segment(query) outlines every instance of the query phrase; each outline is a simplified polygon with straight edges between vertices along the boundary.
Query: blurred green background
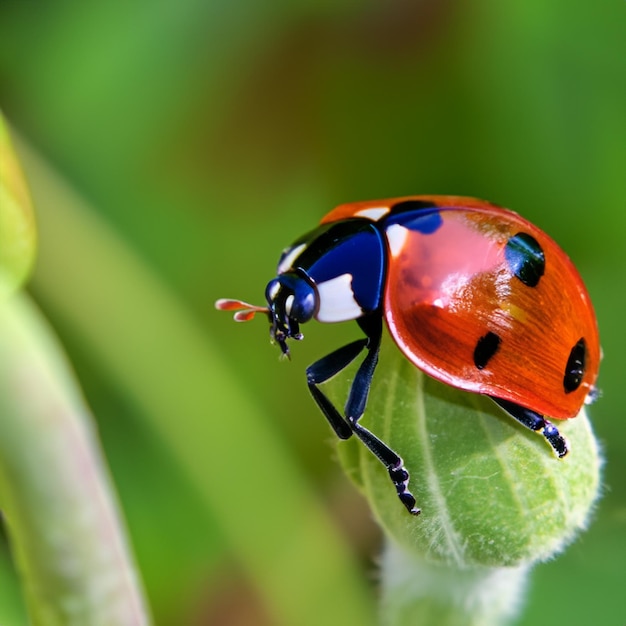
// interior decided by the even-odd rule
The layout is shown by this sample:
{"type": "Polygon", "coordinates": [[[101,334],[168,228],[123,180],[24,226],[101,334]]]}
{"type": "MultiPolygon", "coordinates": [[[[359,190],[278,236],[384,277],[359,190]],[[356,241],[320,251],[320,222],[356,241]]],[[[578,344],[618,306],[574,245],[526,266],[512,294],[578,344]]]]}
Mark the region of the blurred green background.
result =
{"type": "MultiPolygon", "coordinates": [[[[584,277],[597,310],[605,356],[599,381],[604,394],[590,412],[606,457],[605,489],[590,528],[562,557],[535,569],[520,624],[622,624],[626,618],[626,417],[623,409],[626,192],[626,3],[578,0],[426,0],[386,2],[311,2],[184,0],[79,3],[23,1],[0,3],[0,106],[27,144],[19,143],[39,215],[41,252],[31,291],[64,343],[97,422],[157,624],[223,625],[292,623],[298,611],[340,618],[343,624],[373,624],[374,574],[379,538],[365,505],[338,469],[328,427],[307,396],[303,367],[356,333],[352,328],[311,326],[289,365],[268,344],[264,321],[238,326],[212,308],[217,297],[239,297],[259,304],[282,247],[313,226],[335,204],[355,200],[423,193],[474,195],[513,208],[551,234],[571,256],[584,277]]],[[[0,547],[0,624],[26,624],[6,541],[0,547]]]]}

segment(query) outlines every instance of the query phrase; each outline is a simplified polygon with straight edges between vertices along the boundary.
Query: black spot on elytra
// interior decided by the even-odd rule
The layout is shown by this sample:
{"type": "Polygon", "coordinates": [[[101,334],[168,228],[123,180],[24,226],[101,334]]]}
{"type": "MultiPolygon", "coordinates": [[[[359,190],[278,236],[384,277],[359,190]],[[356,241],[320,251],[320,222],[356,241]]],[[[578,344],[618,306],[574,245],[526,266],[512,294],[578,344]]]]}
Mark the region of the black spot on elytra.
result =
{"type": "Polygon", "coordinates": [[[490,331],[479,339],[474,350],[473,358],[475,366],[480,370],[484,369],[488,363],[498,350],[502,339],[496,334],[490,331]]]}
{"type": "Polygon", "coordinates": [[[565,392],[570,393],[576,390],[580,385],[584,376],[586,356],[586,344],[584,338],[581,338],[572,348],[567,362],[563,381],[565,392]]]}
{"type": "Polygon", "coordinates": [[[391,207],[390,212],[392,214],[411,211],[418,211],[426,209],[437,209],[438,207],[436,203],[432,201],[429,201],[413,199],[414,200],[406,200],[396,203],[391,207]]]}
{"type": "Polygon", "coordinates": [[[543,251],[537,240],[528,233],[520,232],[510,238],[507,243],[504,250],[505,258],[512,273],[527,286],[531,287],[535,287],[544,273],[545,269],[545,256],[543,251]]]}

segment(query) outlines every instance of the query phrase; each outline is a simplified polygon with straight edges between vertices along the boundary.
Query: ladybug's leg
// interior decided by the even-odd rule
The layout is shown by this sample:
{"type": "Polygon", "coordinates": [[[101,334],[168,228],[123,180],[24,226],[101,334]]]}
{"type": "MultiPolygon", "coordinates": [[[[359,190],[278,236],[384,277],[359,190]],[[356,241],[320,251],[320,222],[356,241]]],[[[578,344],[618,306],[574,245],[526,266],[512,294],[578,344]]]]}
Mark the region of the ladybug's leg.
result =
{"type": "Polygon", "coordinates": [[[568,445],[566,439],[559,432],[557,428],[540,414],[515,403],[498,398],[491,397],[497,404],[524,426],[532,430],[537,432],[541,431],[542,434],[550,444],[560,459],[568,453],[568,445]]]}
{"type": "Polygon", "coordinates": [[[377,314],[357,320],[359,324],[368,337],[367,354],[360,366],[351,387],[345,410],[348,422],[355,433],[367,447],[382,463],[386,468],[395,487],[399,498],[410,513],[417,515],[421,512],[416,506],[415,498],[408,489],[409,473],[405,468],[402,458],[371,432],[362,426],[358,422],[364,413],[373,376],[378,361],[382,332],[382,317],[377,314]]]}
{"type": "Polygon", "coordinates": [[[307,368],[307,383],[312,396],[338,436],[342,439],[348,439],[354,432],[368,448],[386,467],[400,499],[408,510],[414,514],[419,514],[414,498],[407,488],[409,474],[403,465],[402,459],[392,450],[372,433],[358,423],[365,410],[370,387],[378,359],[382,332],[382,317],[375,315],[357,321],[366,334],[367,338],[355,341],[333,352],[307,368]],[[350,390],[345,412],[347,417],[343,417],[340,413],[318,386],[328,380],[349,365],[365,347],[367,353],[356,374],[350,390]]]}
{"type": "Polygon", "coordinates": [[[350,425],[318,386],[328,380],[341,371],[351,363],[367,345],[368,340],[364,338],[353,342],[335,351],[319,360],[307,368],[306,373],[309,390],[313,398],[339,438],[346,439],[352,436],[352,429],[350,425]]]}

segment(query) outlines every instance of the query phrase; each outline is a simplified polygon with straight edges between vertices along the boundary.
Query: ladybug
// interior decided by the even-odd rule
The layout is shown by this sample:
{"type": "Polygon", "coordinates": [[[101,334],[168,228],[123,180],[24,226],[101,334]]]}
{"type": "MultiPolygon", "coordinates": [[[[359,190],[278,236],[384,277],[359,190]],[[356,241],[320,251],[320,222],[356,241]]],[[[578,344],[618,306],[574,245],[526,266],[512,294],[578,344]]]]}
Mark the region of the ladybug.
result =
{"type": "Polygon", "coordinates": [[[356,320],[365,336],[332,352],[306,369],[309,392],[341,440],[356,435],[386,468],[402,503],[412,515],[420,512],[408,487],[409,475],[400,456],[360,423],[377,363],[384,321],[399,350],[421,371],[453,387],[491,397],[507,413],[530,430],[541,432],[559,458],[568,453],[568,443],[546,416],[557,419],[575,418],[584,403],[593,399],[601,355],[596,320],[590,299],[578,272],[560,247],[537,227],[511,211],[482,200],[452,196],[410,196],[398,198],[342,204],[326,215],[319,226],[282,251],[276,276],[266,287],[267,308],[235,300],[218,300],[216,308],[236,311],[235,320],[248,321],[258,312],[268,315],[271,339],[289,356],[288,339],[301,340],[300,325],[313,319],[327,323],[356,320]],[[344,413],[340,412],[319,388],[365,351],[365,355],[352,382],[344,413]]]}

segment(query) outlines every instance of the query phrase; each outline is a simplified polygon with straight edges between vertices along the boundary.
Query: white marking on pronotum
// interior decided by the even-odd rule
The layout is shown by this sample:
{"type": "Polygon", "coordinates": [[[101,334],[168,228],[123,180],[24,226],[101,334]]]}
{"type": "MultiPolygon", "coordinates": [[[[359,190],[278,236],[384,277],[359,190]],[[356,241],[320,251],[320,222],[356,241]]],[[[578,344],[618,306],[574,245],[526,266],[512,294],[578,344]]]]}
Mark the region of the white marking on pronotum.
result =
{"type": "Polygon", "coordinates": [[[363,315],[363,311],[358,303],[356,302],[352,288],[352,275],[347,273],[324,282],[317,284],[320,305],[316,318],[322,322],[336,322],[357,319],[363,315]]]}
{"type": "Polygon", "coordinates": [[[281,288],[281,287],[280,283],[276,282],[274,282],[268,293],[268,297],[272,300],[274,300],[277,296],[281,288]]]}
{"type": "Polygon", "coordinates": [[[292,269],[292,265],[295,260],[301,253],[306,247],[306,243],[303,243],[286,252],[284,257],[280,261],[277,272],[280,274],[292,269]]]}
{"type": "Polygon", "coordinates": [[[367,208],[360,210],[355,213],[355,216],[370,219],[376,222],[390,211],[390,207],[373,207],[371,208],[367,208]]]}
{"type": "Polygon", "coordinates": [[[292,309],[295,299],[294,295],[292,294],[287,297],[285,301],[285,312],[286,310],[287,315],[291,315],[292,309]]]}
{"type": "Polygon", "coordinates": [[[398,224],[393,224],[386,229],[386,234],[389,244],[390,252],[393,257],[399,256],[403,249],[410,230],[398,224]]]}

